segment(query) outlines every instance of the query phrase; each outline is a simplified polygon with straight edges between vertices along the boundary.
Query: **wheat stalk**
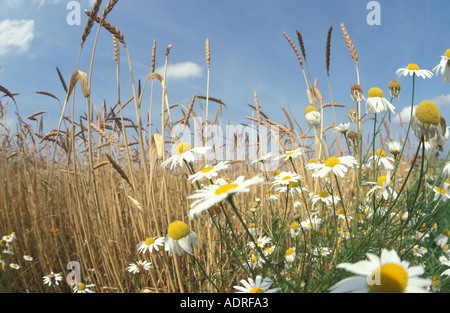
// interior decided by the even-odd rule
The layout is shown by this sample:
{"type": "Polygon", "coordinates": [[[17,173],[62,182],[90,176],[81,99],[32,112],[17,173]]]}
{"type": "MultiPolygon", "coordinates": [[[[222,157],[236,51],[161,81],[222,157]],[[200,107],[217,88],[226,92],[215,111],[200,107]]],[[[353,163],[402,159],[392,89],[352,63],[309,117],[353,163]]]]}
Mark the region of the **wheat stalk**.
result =
{"type": "Polygon", "coordinates": [[[133,187],[128,177],[125,172],[120,166],[109,154],[105,153],[105,155],[110,163],[113,167],[127,183],[133,188],[133,187]]]}
{"type": "Polygon", "coordinates": [[[92,11],[85,10],[86,13],[89,12],[88,16],[88,20],[82,34],[81,41],[81,46],[83,46],[86,40],[86,39],[89,35],[94,23],[95,17],[97,14],[99,10],[102,0],[97,0],[94,5],[92,11]]]}
{"type": "Polygon", "coordinates": [[[349,50],[350,54],[354,61],[356,67],[358,67],[358,56],[355,47],[352,42],[348,33],[344,25],[344,23],[341,23],[341,30],[345,41],[349,50]]]}
{"type": "Polygon", "coordinates": [[[92,14],[92,12],[88,10],[85,10],[86,15],[91,16],[92,16],[93,20],[98,23],[107,30],[125,46],[126,46],[126,43],[124,39],[124,35],[121,33],[119,29],[109,22],[105,20],[102,21],[102,20],[98,15],[92,14]]]}

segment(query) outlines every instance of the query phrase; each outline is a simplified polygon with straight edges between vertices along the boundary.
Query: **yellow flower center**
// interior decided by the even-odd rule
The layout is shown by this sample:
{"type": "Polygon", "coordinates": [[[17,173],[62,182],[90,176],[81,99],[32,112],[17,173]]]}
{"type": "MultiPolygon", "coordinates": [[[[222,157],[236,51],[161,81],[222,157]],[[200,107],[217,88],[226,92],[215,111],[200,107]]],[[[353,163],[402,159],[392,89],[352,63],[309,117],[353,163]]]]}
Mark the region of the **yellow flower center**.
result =
{"type": "Polygon", "coordinates": [[[276,176],[280,174],[282,172],[279,170],[275,170],[273,174],[273,176],[276,176]]]}
{"type": "Polygon", "coordinates": [[[436,187],[436,192],[440,193],[444,195],[446,194],[446,191],[443,189],[436,187]]]}
{"type": "Polygon", "coordinates": [[[384,93],[383,92],[380,88],[376,87],[374,87],[370,89],[368,93],[368,97],[377,97],[382,98],[384,97],[384,93]]]}
{"type": "Polygon", "coordinates": [[[288,255],[292,255],[294,253],[293,249],[289,248],[291,249],[287,249],[286,252],[287,257],[288,255]]]}
{"type": "Polygon", "coordinates": [[[384,176],[380,176],[377,180],[377,185],[381,187],[383,187],[383,184],[386,183],[387,179],[386,175],[382,175],[384,176]]]}
{"type": "Polygon", "coordinates": [[[284,154],[286,155],[284,156],[290,156],[294,154],[293,152],[289,152],[284,154]]]}
{"type": "Polygon", "coordinates": [[[251,258],[251,263],[257,263],[258,262],[258,258],[255,256],[251,258]]]}
{"type": "Polygon", "coordinates": [[[77,289],[81,291],[85,290],[86,287],[84,283],[80,283],[77,285],[77,289]]]}
{"type": "Polygon", "coordinates": [[[305,110],[305,115],[309,113],[314,111],[318,112],[318,109],[316,107],[312,106],[308,106],[305,110]]]}
{"type": "Polygon", "coordinates": [[[256,227],[255,223],[251,223],[248,227],[249,228],[255,228],[256,227]]]}
{"type": "Polygon", "coordinates": [[[440,124],[440,119],[441,117],[440,112],[437,106],[434,102],[427,100],[425,100],[420,103],[416,111],[415,115],[418,120],[424,124],[431,124],[436,126],[440,124]]]}
{"type": "Polygon", "coordinates": [[[319,196],[319,197],[324,198],[328,197],[330,195],[326,192],[324,191],[320,193],[319,196]]]}
{"type": "Polygon", "coordinates": [[[300,187],[302,186],[302,182],[300,181],[295,181],[297,182],[291,181],[288,186],[290,187],[288,188],[293,188],[300,187]]]}
{"type": "Polygon", "coordinates": [[[450,184],[450,178],[448,178],[443,182],[449,184],[450,184]]]}
{"type": "Polygon", "coordinates": [[[447,50],[446,51],[444,55],[449,58],[450,58],[450,49],[449,49],[447,50]]]}
{"type": "Polygon", "coordinates": [[[450,237],[450,231],[448,229],[444,229],[442,232],[442,234],[448,237],[450,237]]]}
{"type": "Polygon", "coordinates": [[[200,172],[202,173],[206,173],[211,171],[214,167],[206,167],[200,172]]]}
{"type": "Polygon", "coordinates": [[[290,176],[286,176],[282,178],[282,181],[286,181],[292,179],[292,177],[290,176]]]}
{"type": "Polygon", "coordinates": [[[190,230],[187,224],[183,222],[179,221],[174,221],[176,222],[171,223],[168,228],[168,236],[174,240],[179,240],[187,236],[190,232],[190,230]]]}
{"type": "Polygon", "coordinates": [[[192,147],[189,143],[183,142],[179,144],[176,148],[176,150],[177,154],[181,154],[186,152],[192,149],[192,147]]]}
{"type": "Polygon", "coordinates": [[[328,158],[325,162],[325,166],[328,167],[333,167],[339,164],[340,162],[340,160],[336,157],[332,157],[328,158]]]}
{"type": "Polygon", "coordinates": [[[375,276],[374,284],[368,286],[371,293],[403,293],[406,289],[408,281],[408,275],[404,268],[397,264],[388,263],[381,266],[371,274],[373,279],[375,276]],[[377,281],[377,274],[379,279],[377,281]]]}
{"type": "Polygon", "coordinates": [[[385,157],[387,156],[386,152],[382,149],[379,149],[375,151],[375,155],[381,157],[385,157]]]}
{"type": "Polygon", "coordinates": [[[250,293],[264,293],[264,292],[261,288],[255,287],[256,288],[252,288],[249,292],[250,293]]]}
{"type": "Polygon", "coordinates": [[[342,208],[338,210],[337,213],[339,215],[345,215],[345,213],[343,209],[342,208]]]}
{"type": "Polygon", "coordinates": [[[228,192],[232,189],[238,187],[238,185],[236,184],[230,183],[232,184],[226,184],[221,186],[215,190],[215,194],[218,195],[220,195],[228,192]]]}
{"type": "Polygon", "coordinates": [[[309,160],[310,165],[311,164],[318,162],[315,160],[317,159],[312,158],[309,160]]]}
{"type": "Polygon", "coordinates": [[[291,225],[291,229],[296,230],[299,228],[299,224],[297,222],[293,222],[291,225]]]}
{"type": "Polygon", "coordinates": [[[155,240],[152,238],[150,237],[145,240],[145,244],[148,246],[155,243],[155,240]]]}
{"type": "Polygon", "coordinates": [[[416,64],[409,64],[407,67],[408,70],[420,70],[419,66],[416,64]]]}

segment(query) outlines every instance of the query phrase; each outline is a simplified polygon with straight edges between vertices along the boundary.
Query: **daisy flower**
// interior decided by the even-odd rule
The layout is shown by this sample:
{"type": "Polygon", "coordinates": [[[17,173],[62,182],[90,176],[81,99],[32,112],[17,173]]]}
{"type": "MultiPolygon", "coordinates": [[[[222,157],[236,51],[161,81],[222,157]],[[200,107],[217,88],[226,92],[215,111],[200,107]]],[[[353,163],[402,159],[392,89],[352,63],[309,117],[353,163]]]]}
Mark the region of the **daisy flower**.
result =
{"type": "Polygon", "coordinates": [[[339,126],[335,127],[335,129],[338,133],[339,132],[343,134],[346,134],[350,127],[351,123],[341,123],[339,126]]]}
{"type": "Polygon", "coordinates": [[[444,255],[442,255],[438,258],[440,263],[444,263],[449,261],[447,257],[444,255]]]}
{"type": "Polygon", "coordinates": [[[261,267],[265,262],[264,259],[260,258],[260,257],[253,254],[250,258],[251,259],[248,259],[244,265],[246,267],[253,269],[261,267]]]}
{"type": "Polygon", "coordinates": [[[389,142],[388,145],[389,152],[395,156],[401,153],[402,149],[402,147],[400,143],[396,141],[391,141],[393,142],[389,142]]]}
{"type": "Polygon", "coordinates": [[[281,159],[281,158],[285,160],[286,161],[290,159],[291,158],[296,158],[303,154],[303,149],[301,148],[297,148],[297,149],[289,151],[277,157],[276,159],[281,159]]]}
{"type": "Polygon", "coordinates": [[[382,149],[376,149],[375,154],[371,156],[368,160],[367,164],[369,168],[372,167],[372,164],[376,163],[381,169],[392,170],[394,169],[395,160],[392,158],[387,156],[386,152],[382,149]]]}
{"type": "Polygon", "coordinates": [[[13,241],[13,237],[10,236],[10,235],[6,235],[2,237],[2,240],[7,243],[11,243],[13,241]]]}
{"type": "Polygon", "coordinates": [[[309,192],[309,190],[304,186],[304,182],[300,180],[296,181],[294,181],[288,182],[290,183],[285,186],[283,186],[275,188],[275,191],[283,193],[284,192],[289,192],[292,196],[299,195],[304,191],[309,192]]]}
{"type": "Polygon", "coordinates": [[[396,80],[392,80],[389,84],[388,86],[390,94],[392,98],[396,98],[399,99],[399,98],[401,87],[400,83],[396,80]]]}
{"type": "Polygon", "coordinates": [[[141,261],[139,260],[135,263],[131,263],[127,268],[128,272],[130,272],[134,274],[137,274],[143,271],[147,271],[152,268],[151,263],[152,262],[145,261],[141,261]]]}
{"type": "Polygon", "coordinates": [[[17,240],[17,236],[15,232],[12,232],[9,236],[11,238],[13,239],[11,240],[17,240]]]}
{"type": "Polygon", "coordinates": [[[444,229],[434,240],[435,244],[440,247],[443,248],[447,245],[449,239],[450,233],[450,232],[448,229],[444,229]]]}
{"type": "Polygon", "coordinates": [[[177,145],[175,150],[175,154],[160,164],[163,168],[170,164],[170,169],[173,169],[175,165],[181,166],[184,161],[188,162],[192,162],[196,160],[195,154],[205,154],[211,147],[197,147],[193,148],[189,143],[183,142],[177,145]]]}
{"type": "MultiPolygon", "coordinates": [[[[351,87],[351,97],[353,101],[358,103],[363,101],[364,99],[363,91],[362,87],[358,84],[353,84],[351,87]]],[[[355,116],[356,114],[356,109],[355,111],[355,116]]],[[[356,119],[356,116],[355,117],[356,119]]]]}
{"type": "Polygon", "coordinates": [[[297,182],[302,178],[301,176],[293,172],[287,171],[289,172],[282,172],[278,175],[274,177],[273,178],[273,185],[281,185],[285,186],[290,184],[292,182],[296,183],[297,182]]]}
{"type": "Polygon", "coordinates": [[[10,263],[10,268],[15,269],[17,270],[21,268],[21,266],[15,263],[10,263]]]}
{"type": "Polygon", "coordinates": [[[311,203],[315,206],[317,202],[321,201],[322,202],[329,206],[330,205],[335,204],[340,201],[340,198],[336,194],[332,195],[325,191],[322,192],[318,194],[320,195],[314,195],[311,199],[311,203]]]}
{"type": "Polygon", "coordinates": [[[254,223],[250,223],[248,226],[248,230],[251,235],[254,236],[258,236],[259,232],[258,228],[256,228],[256,224],[254,223]]]}
{"type": "Polygon", "coordinates": [[[295,222],[293,222],[292,224],[291,222],[290,229],[290,234],[292,238],[297,237],[299,234],[300,236],[301,231],[299,223],[295,222]]]}
{"type": "MultiPolygon", "coordinates": [[[[392,187],[392,182],[390,179],[390,173],[386,174],[388,175],[383,175],[378,178],[376,182],[367,182],[360,184],[363,185],[373,185],[375,186],[371,188],[367,194],[367,196],[371,196],[373,192],[377,191],[381,191],[381,195],[380,198],[382,196],[384,200],[387,200],[391,198],[395,198],[397,197],[397,193],[392,187]]],[[[401,180],[397,180],[397,182],[399,181],[401,180]]]]}
{"type": "Polygon", "coordinates": [[[267,197],[265,198],[267,202],[272,203],[278,200],[279,197],[280,196],[275,194],[269,193],[265,196],[267,197]]]}
{"type": "Polygon", "coordinates": [[[450,83],[450,49],[448,49],[442,57],[441,55],[441,60],[439,64],[435,67],[433,68],[433,72],[436,72],[436,76],[440,73],[442,77],[443,82],[445,82],[450,83]]]}
{"type": "Polygon", "coordinates": [[[414,247],[413,245],[412,251],[413,255],[417,257],[423,257],[424,253],[423,252],[423,248],[418,246],[419,245],[415,245],[414,247]]]}
{"type": "Polygon", "coordinates": [[[422,266],[417,266],[409,267],[408,261],[402,261],[394,250],[389,251],[383,248],[380,257],[370,253],[366,254],[368,259],[353,264],[349,263],[340,263],[337,267],[359,275],[353,277],[347,278],[339,282],[330,288],[330,291],[334,293],[344,293],[348,292],[355,293],[425,293],[431,285],[431,280],[418,277],[423,274],[425,270],[422,266]]]}
{"type": "Polygon", "coordinates": [[[57,285],[59,285],[59,282],[63,280],[63,278],[62,274],[58,273],[54,273],[52,270],[51,273],[45,276],[43,276],[43,283],[48,285],[49,286],[53,285],[51,284],[53,283],[57,285]]]}
{"type": "Polygon", "coordinates": [[[397,74],[399,79],[402,76],[408,76],[408,75],[412,76],[414,75],[423,78],[423,79],[430,78],[434,75],[433,74],[432,72],[428,70],[421,70],[417,64],[410,64],[405,68],[401,68],[396,71],[396,76],[397,74]]]}
{"type": "MultiPolygon", "coordinates": [[[[265,236],[261,237],[260,237],[256,240],[255,240],[258,247],[262,248],[261,249],[265,247],[266,244],[270,243],[271,239],[269,237],[265,236]]],[[[252,241],[247,244],[251,249],[255,248],[255,243],[252,241]]]]}
{"type": "Polygon", "coordinates": [[[447,201],[450,197],[450,196],[446,191],[445,189],[442,189],[438,187],[427,184],[429,189],[430,187],[434,192],[435,193],[434,198],[433,200],[436,201],[440,199],[444,202],[448,202],[447,201]]]}
{"type": "Polygon", "coordinates": [[[266,255],[266,257],[270,255],[274,252],[275,248],[275,245],[272,245],[272,246],[264,248],[263,253],[265,257],[266,255]]]}
{"type": "Polygon", "coordinates": [[[354,108],[351,108],[347,111],[347,115],[349,119],[352,123],[356,123],[357,119],[357,112],[354,108]]]}
{"type": "Polygon", "coordinates": [[[250,179],[246,180],[244,176],[239,176],[235,181],[228,183],[223,179],[218,180],[212,184],[207,186],[200,190],[196,190],[195,194],[188,197],[188,199],[196,199],[192,205],[192,209],[187,213],[191,219],[202,212],[206,210],[212,206],[224,200],[228,197],[237,193],[246,192],[250,191],[250,186],[262,183],[264,179],[258,176],[254,177],[250,179]]]}
{"type": "Polygon", "coordinates": [[[191,255],[193,255],[192,245],[196,246],[198,243],[197,239],[197,235],[191,230],[187,224],[181,221],[175,221],[170,224],[168,228],[168,232],[166,236],[165,243],[165,251],[167,251],[170,257],[174,253],[179,256],[180,256],[185,252],[191,255]]]}
{"type": "Polygon", "coordinates": [[[411,123],[411,127],[415,135],[420,139],[423,137],[427,138],[431,140],[436,140],[437,143],[440,144],[445,140],[445,133],[443,133],[441,125],[441,115],[439,110],[437,106],[433,101],[425,100],[420,103],[412,116],[411,123]]]}
{"type": "Polygon", "coordinates": [[[311,128],[319,126],[321,121],[321,117],[319,112],[317,108],[314,106],[308,106],[305,110],[305,116],[308,126],[311,128]]]}
{"type": "Polygon", "coordinates": [[[214,166],[207,166],[200,171],[188,177],[188,180],[191,180],[192,182],[193,183],[201,179],[205,178],[209,180],[213,178],[214,177],[218,176],[218,172],[224,169],[228,168],[229,165],[227,161],[223,161],[221,162],[220,162],[214,166]]]}
{"type": "Polygon", "coordinates": [[[137,246],[137,249],[139,253],[146,253],[148,249],[149,253],[152,253],[154,248],[156,251],[160,251],[158,246],[163,246],[164,244],[164,237],[149,237],[144,241],[140,242],[137,246]]]}
{"type": "Polygon", "coordinates": [[[322,221],[321,218],[312,217],[311,219],[308,219],[300,223],[301,227],[307,230],[315,229],[320,225],[322,221]]]}
{"type": "Polygon", "coordinates": [[[329,256],[331,254],[332,250],[330,248],[326,247],[318,247],[313,249],[312,254],[316,256],[329,256]]]}
{"type": "Polygon", "coordinates": [[[270,151],[268,154],[260,156],[258,159],[252,161],[250,164],[258,163],[259,162],[263,162],[272,157],[272,153],[270,151]]]}
{"type": "Polygon", "coordinates": [[[269,278],[264,278],[263,280],[261,275],[257,275],[254,281],[252,278],[248,278],[248,280],[241,280],[240,283],[245,287],[239,286],[233,286],[234,289],[238,290],[238,293],[274,293],[278,292],[281,288],[277,288],[269,289],[273,283],[273,281],[269,278]]]}
{"type": "Polygon", "coordinates": [[[287,249],[285,252],[285,261],[289,263],[293,263],[295,260],[296,258],[295,249],[296,251],[295,247],[294,247],[287,249]]]}
{"type": "Polygon", "coordinates": [[[337,218],[341,219],[345,221],[350,221],[354,218],[353,217],[348,215],[344,210],[344,209],[341,208],[336,211],[337,218]]]}
{"type": "Polygon", "coordinates": [[[347,172],[347,169],[357,164],[357,160],[352,156],[343,156],[341,157],[331,157],[326,160],[324,164],[318,163],[320,164],[311,165],[308,169],[318,170],[314,173],[313,171],[312,177],[318,177],[323,178],[332,172],[337,176],[344,179],[344,173],[347,172]]]}
{"type": "Polygon", "coordinates": [[[34,258],[28,255],[24,255],[23,257],[25,261],[32,261],[33,259],[34,258]]]}
{"type": "Polygon", "coordinates": [[[366,113],[377,114],[387,112],[387,110],[390,110],[392,114],[395,114],[395,107],[388,101],[384,98],[384,94],[382,90],[379,88],[375,87],[370,89],[368,93],[368,97],[366,101],[366,113]]]}
{"type": "Polygon", "coordinates": [[[95,286],[95,284],[91,284],[87,285],[81,282],[77,284],[75,284],[73,285],[73,289],[74,293],[94,293],[94,291],[89,288],[91,288],[95,286]]]}

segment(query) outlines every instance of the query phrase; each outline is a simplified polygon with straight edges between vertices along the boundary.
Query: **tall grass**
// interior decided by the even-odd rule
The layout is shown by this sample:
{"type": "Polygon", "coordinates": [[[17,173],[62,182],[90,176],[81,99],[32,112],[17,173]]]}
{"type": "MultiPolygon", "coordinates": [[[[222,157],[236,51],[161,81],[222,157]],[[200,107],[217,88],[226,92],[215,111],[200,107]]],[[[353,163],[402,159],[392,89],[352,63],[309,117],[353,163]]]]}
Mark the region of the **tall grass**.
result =
{"type": "MultiPolygon", "coordinates": [[[[152,71],[142,84],[136,85],[125,37],[106,17],[118,1],[109,1],[100,17],[101,1],[97,1],[92,11],[86,11],[88,21],[82,37],[77,65],[68,85],[57,68],[65,96],[57,129],[42,133],[47,111],[38,111],[24,120],[19,116],[18,130],[14,132],[5,125],[7,101],[16,101],[14,94],[1,85],[1,105],[0,178],[3,182],[0,194],[0,227],[3,236],[16,232],[17,240],[2,246],[15,254],[2,253],[4,264],[0,277],[0,292],[72,292],[72,288],[65,280],[71,269],[66,266],[71,261],[80,262],[82,283],[94,285],[94,292],[232,292],[240,280],[260,274],[271,278],[282,292],[327,292],[330,286],[347,275],[335,267],[341,262],[357,262],[368,252],[377,252],[384,248],[396,249],[404,259],[426,266],[426,275],[440,277],[440,291],[449,291],[449,280],[438,275],[444,270],[437,257],[446,254],[448,246],[437,246],[433,240],[448,226],[448,202],[434,200],[433,190],[426,184],[448,189],[442,169],[447,159],[435,158],[433,150],[425,151],[425,141],[415,138],[418,147],[395,155],[395,167],[390,173],[377,166],[368,167],[367,162],[378,148],[390,153],[387,145],[390,132],[384,116],[370,116],[362,113],[362,98],[356,102],[357,117],[350,129],[356,134],[335,131],[335,127],[348,121],[337,121],[335,110],[341,110],[345,105],[326,101],[311,78],[307,64],[305,46],[300,32],[296,31],[303,57],[287,34],[283,33],[295,53],[305,80],[311,105],[317,107],[322,117],[317,128],[302,129],[303,117],[291,116],[284,107],[285,122],[277,122],[263,112],[256,96],[247,118],[260,137],[257,143],[239,135],[225,140],[228,148],[255,147],[263,154],[263,129],[276,128],[279,132],[274,138],[284,153],[301,147],[303,153],[295,158],[286,158],[277,169],[281,172],[291,171],[301,175],[301,181],[287,186],[287,192],[276,192],[273,178],[278,172],[262,170],[266,162],[250,163],[254,160],[229,160],[229,168],[219,174],[229,182],[242,175],[248,178],[262,175],[267,182],[252,187],[250,192],[231,196],[203,213],[199,219],[188,219],[187,214],[192,202],[188,197],[208,181],[192,184],[187,178],[215,160],[199,159],[191,164],[170,170],[159,165],[170,156],[168,149],[177,139],[171,133],[176,126],[189,127],[201,123],[201,117],[206,115],[206,122],[198,128],[204,145],[213,134],[211,125],[216,125],[225,105],[220,99],[209,97],[210,44],[207,38],[205,50],[208,68],[207,95],[194,95],[186,112],[180,105],[170,105],[166,88],[166,75],[155,74],[156,41],[152,51],[152,71]],[[116,103],[113,107],[93,106],[90,97],[97,38],[100,31],[111,32],[117,74],[116,103]],[[198,236],[198,245],[194,247],[194,255],[170,256],[163,249],[140,255],[136,245],[150,237],[165,237],[169,226],[174,221],[184,221],[198,236]],[[359,165],[349,168],[343,179],[331,174],[322,179],[313,176],[307,166],[312,158],[322,163],[332,156],[354,156],[359,165]],[[398,197],[378,198],[378,191],[366,196],[371,187],[367,182],[376,182],[382,175],[389,175],[398,197]],[[154,88],[162,88],[160,130],[152,134],[153,116],[149,114],[145,129],[143,111],[152,112],[154,88]],[[123,86],[119,79],[120,49],[126,52],[132,86],[123,86]],[[78,69],[79,59],[88,54],[82,46],[90,37],[94,40],[89,70],[78,69]],[[144,259],[152,263],[152,269],[135,275],[127,271],[128,264],[144,259]],[[248,247],[266,235],[275,249],[271,254],[264,254],[264,247],[248,247]],[[312,204],[311,197],[322,194],[339,196],[339,202],[312,204]],[[53,272],[63,274],[64,280],[57,285],[43,285],[43,277],[53,272]],[[86,104],[86,114],[75,118],[73,109],[81,100],[79,89],[86,104]],[[322,220],[317,228],[311,229],[300,224],[311,219],[314,214],[322,220]],[[259,256],[264,262],[260,267],[250,268],[245,265],[252,256],[259,256]],[[325,126],[323,116],[331,106],[334,124],[325,126]],[[419,257],[412,252],[415,245],[427,247],[428,253],[419,257]],[[134,102],[135,116],[124,116],[124,107],[134,102]],[[290,264],[285,257],[288,249],[295,250],[296,260],[290,264]],[[211,101],[218,105],[214,120],[210,122],[211,101]],[[133,90],[131,99],[122,99],[122,88],[133,90]],[[183,117],[175,122],[171,114],[178,109],[183,117]],[[291,194],[299,184],[309,190],[291,194]],[[151,82],[149,104],[144,100],[151,82]],[[17,271],[9,267],[10,262],[22,267],[17,271]],[[32,255],[33,261],[23,260],[23,254],[32,255]],[[66,108],[71,105],[71,114],[66,116],[66,108]],[[369,134],[367,143],[363,139],[362,133],[369,134]],[[258,229],[258,235],[251,235],[254,228],[258,229]],[[96,24],[95,38],[91,32],[96,24]]],[[[342,23],[341,29],[356,67],[356,80],[360,85],[356,49],[342,23]]],[[[325,60],[331,97],[330,66],[331,26],[326,39],[325,60]]],[[[40,94],[59,100],[55,95],[41,90],[40,94]]],[[[170,50],[170,45],[166,50],[166,69],[170,50]]]]}

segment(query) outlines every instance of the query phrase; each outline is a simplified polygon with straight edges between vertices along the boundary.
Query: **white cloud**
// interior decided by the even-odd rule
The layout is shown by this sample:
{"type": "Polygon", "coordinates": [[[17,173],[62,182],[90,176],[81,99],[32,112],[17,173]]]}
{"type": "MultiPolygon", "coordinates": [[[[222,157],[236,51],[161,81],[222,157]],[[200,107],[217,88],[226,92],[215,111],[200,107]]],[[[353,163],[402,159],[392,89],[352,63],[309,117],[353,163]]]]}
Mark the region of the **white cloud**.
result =
{"type": "Polygon", "coordinates": [[[0,22],[0,56],[8,53],[17,51],[22,52],[26,52],[29,48],[30,44],[34,37],[34,20],[11,20],[7,19],[0,22]]]}
{"type": "Polygon", "coordinates": [[[447,95],[442,95],[435,97],[431,99],[430,100],[435,103],[438,107],[447,106],[445,105],[450,105],[450,94],[445,94],[447,95]]]}
{"type": "MultiPolygon", "coordinates": [[[[184,79],[194,77],[202,77],[202,68],[197,64],[193,62],[187,61],[189,62],[184,62],[173,64],[169,64],[167,67],[167,79],[184,79]]],[[[164,66],[161,66],[154,71],[162,75],[163,75],[164,71],[164,66]]]]}
{"type": "MultiPolygon", "coordinates": [[[[50,4],[57,4],[61,2],[61,0],[33,0],[32,2],[38,6],[38,8],[42,7],[43,5],[50,4]]],[[[24,4],[24,0],[7,0],[7,5],[11,7],[13,7],[21,5],[23,2],[24,4]]]]}
{"type": "MultiPolygon", "coordinates": [[[[401,110],[400,113],[397,112],[393,119],[393,122],[398,123],[400,122],[400,116],[403,123],[408,123],[410,119],[411,113],[411,106],[409,105],[401,110]]],[[[413,115],[417,107],[417,105],[416,104],[413,108],[413,115]]]]}

